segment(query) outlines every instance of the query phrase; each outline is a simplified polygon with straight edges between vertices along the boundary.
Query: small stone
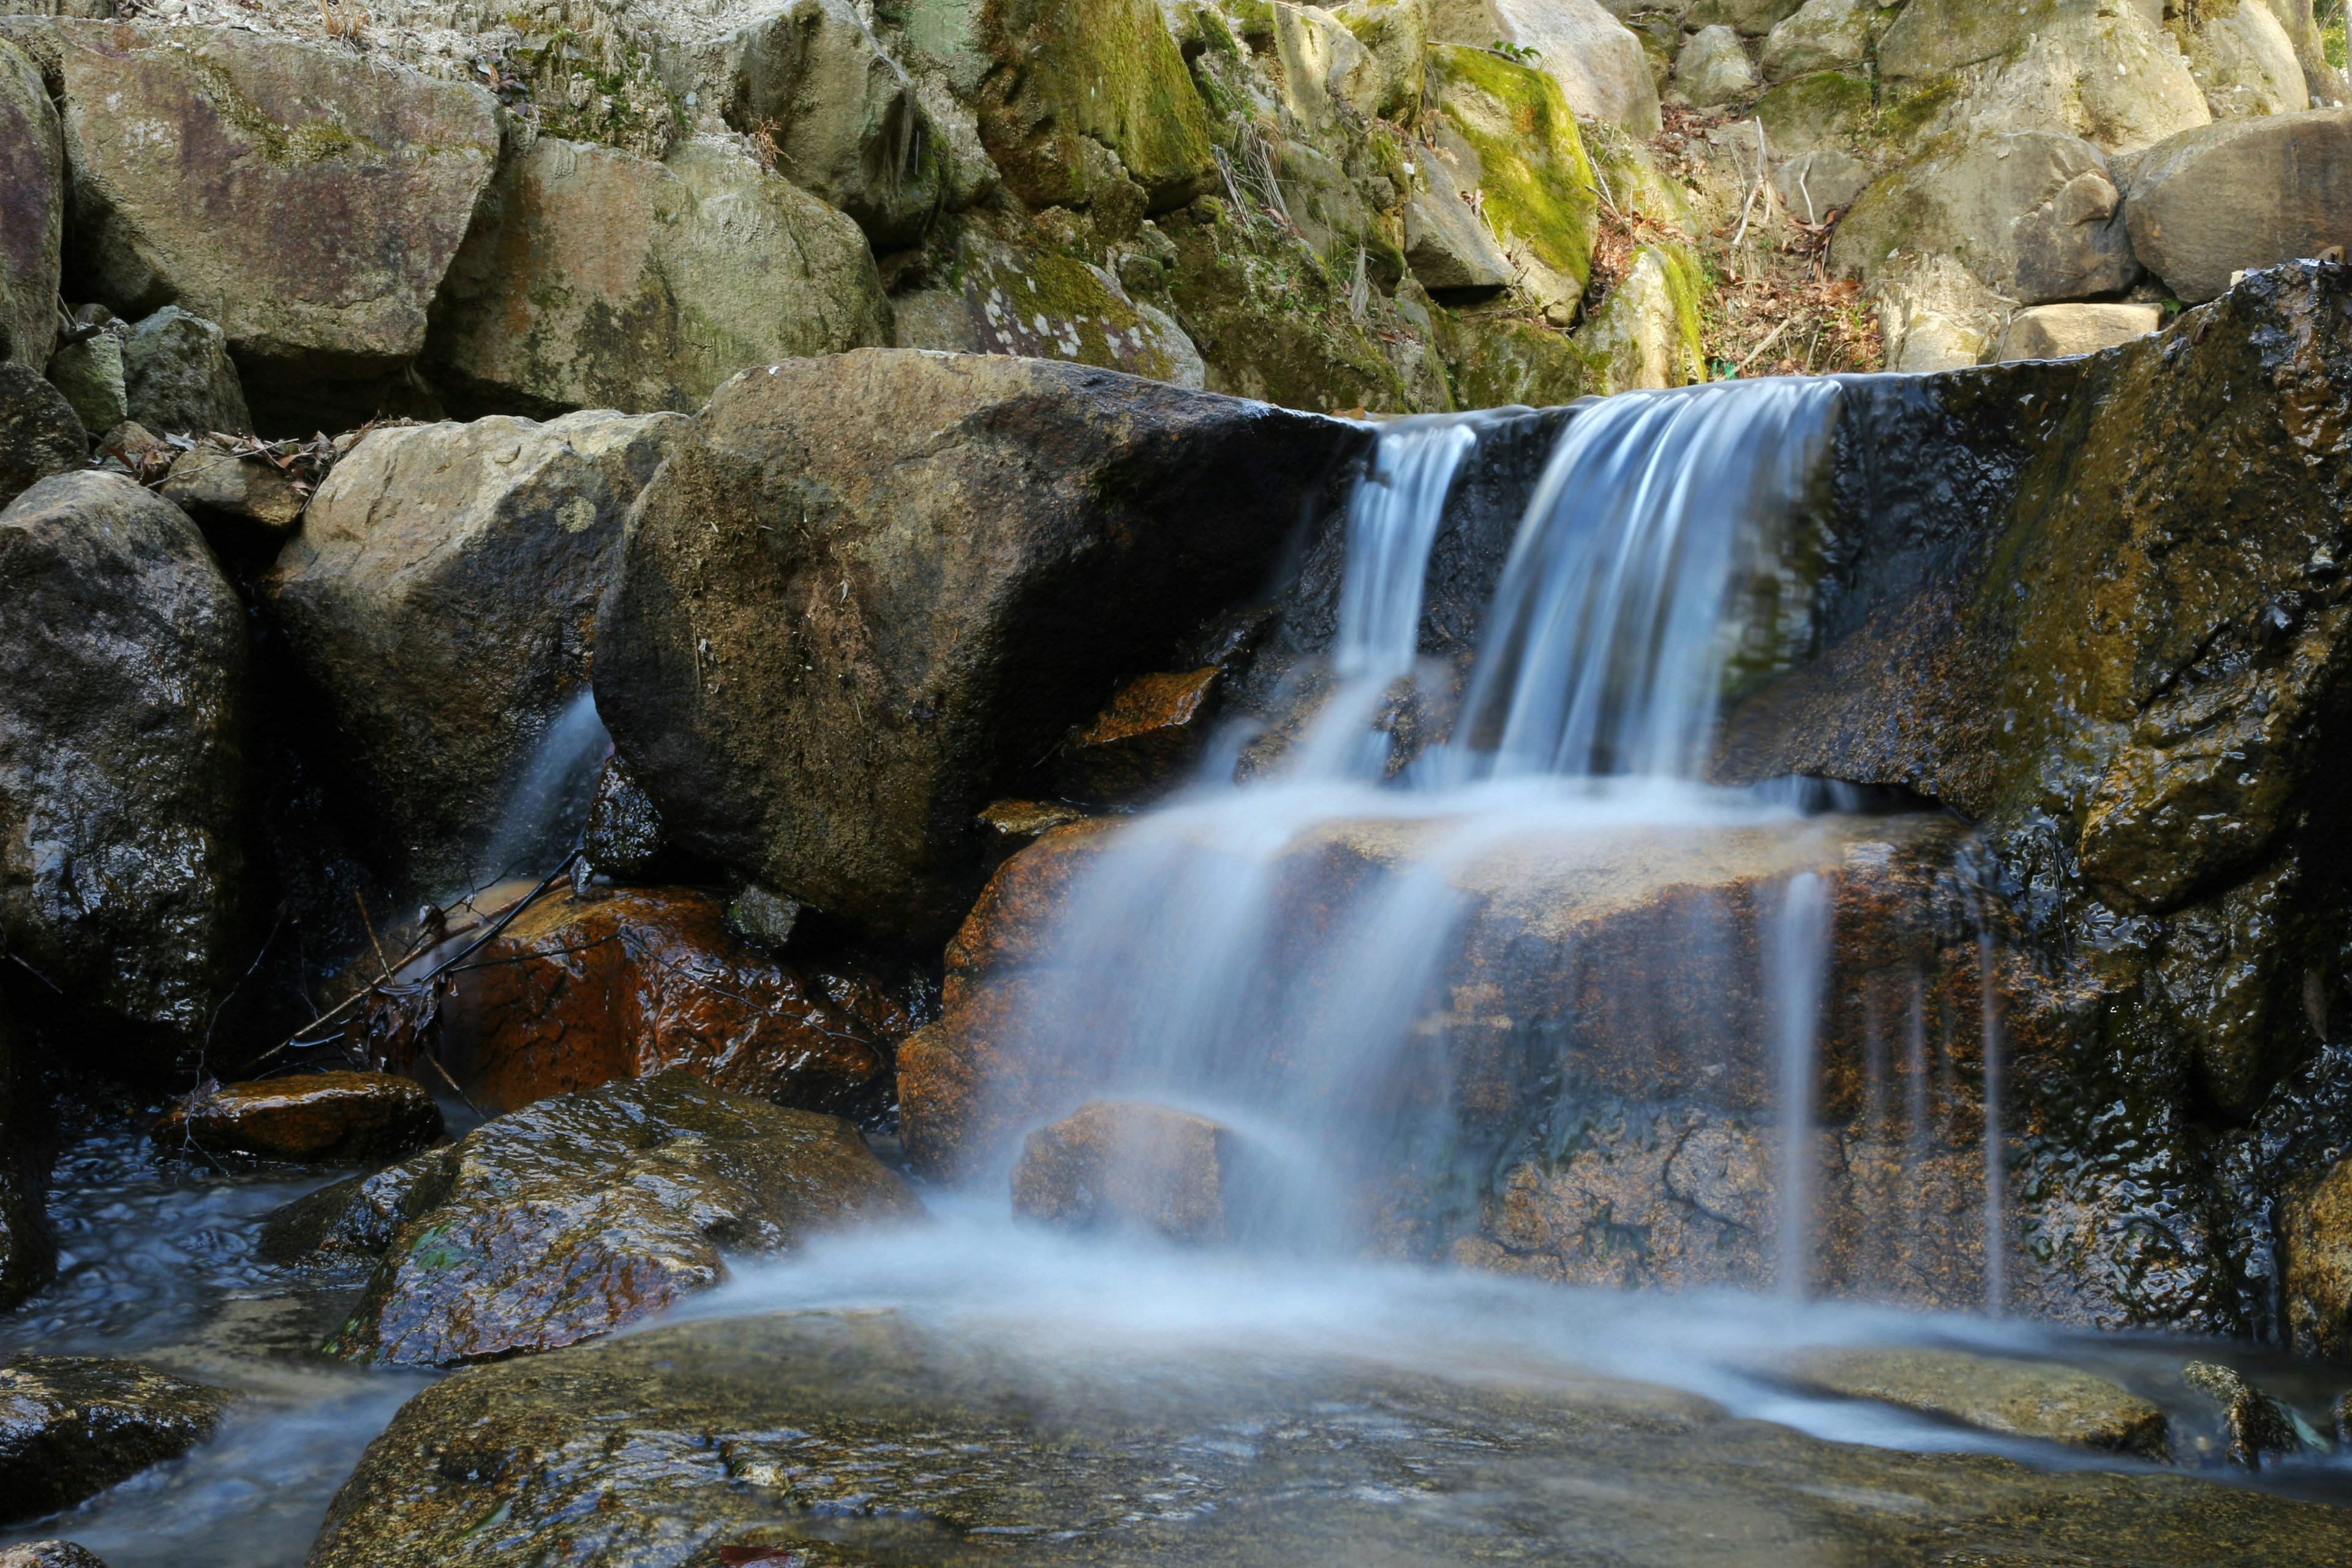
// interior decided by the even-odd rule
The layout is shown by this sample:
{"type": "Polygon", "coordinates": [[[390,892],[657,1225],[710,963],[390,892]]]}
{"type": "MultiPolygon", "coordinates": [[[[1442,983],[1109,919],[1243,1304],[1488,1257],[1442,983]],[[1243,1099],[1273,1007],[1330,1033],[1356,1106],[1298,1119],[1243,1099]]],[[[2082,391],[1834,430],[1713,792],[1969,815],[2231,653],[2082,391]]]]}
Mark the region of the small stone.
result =
{"type": "Polygon", "coordinates": [[[1067,1229],[1136,1227],[1149,1229],[1172,1241],[1193,1244],[1227,1240],[1234,1228],[1237,1168],[1246,1157],[1231,1130],[1206,1118],[1152,1104],[1097,1100],[1028,1137],[1012,1178],[1014,1213],[1067,1229]]]}
{"type": "MultiPolygon", "coordinates": [[[[2231,1465],[2250,1470],[2260,1468],[2265,1458],[2293,1455],[2305,1447],[2292,1415],[2278,1401],[2252,1385],[2240,1373],[2217,1363],[2192,1362],[2181,1367],[2182,1382],[2219,1407],[2222,1427],[2222,1454],[2231,1465]]],[[[2201,1438],[2195,1443],[2201,1450],[2208,1446],[2201,1438]]]]}
{"type": "Polygon", "coordinates": [[[1801,1358],[1794,1370],[1804,1381],[1846,1397],[1874,1399],[1997,1433],[2162,1461],[2168,1455],[2166,1419],[2158,1407],[2106,1381],[2053,1363],[2007,1360],[1962,1352],[1925,1350],[1866,1350],[1821,1352],[1801,1358]]]}
{"type": "Polygon", "coordinates": [[[775,952],[787,947],[794,929],[805,908],[801,902],[754,883],[745,886],[729,906],[726,918],[729,930],[740,937],[775,952]]]}
{"type": "Polygon", "coordinates": [[[2005,333],[1999,356],[2001,361],[2053,359],[2098,352],[2158,331],[2162,323],[2162,307],[2151,304],[2063,304],[2030,308],[2013,317],[2005,333]]]}
{"type": "Polygon", "coordinates": [[[658,809],[636,781],[624,761],[616,754],[607,759],[592,796],[582,841],[583,853],[594,871],[625,879],[637,877],[652,867],[663,846],[663,827],[658,809]]]}
{"type": "Polygon", "coordinates": [[[1731,102],[1753,96],[1760,84],[1738,36],[1731,26],[1720,24],[1702,28],[1683,48],[1675,65],[1675,84],[1685,99],[1694,106],[1705,108],[1731,102]]]}
{"type": "Polygon", "coordinates": [[[167,306],[133,324],[121,348],[128,417],[155,431],[172,434],[248,434],[252,427],[237,371],[228,355],[226,335],[218,324],[174,306],[167,306]]]}
{"type": "MultiPolygon", "coordinates": [[[[65,394],[85,429],[106,430],[128,418],[121,327],[113,325],[79,342],[62,346],[51,355],[46,376],[65,394]]],[[[86,307],[82,316],[95,311],[104,321],[104,307],[86,307]]]]}
{"type": "Polygon", "coordinates": [[[0,506],[4,506],[40,479],[83,465],[89,450],[89,438],[66,395],[35,370],[18,362],[0,363],[0,506]]]}
{"type": "Polygon", "coordinates": [[[232,1396],[222,1390],[185,1381],[128,1361],[106,1358],[27,1356],[0,1365],[0,1522],[39,1516],[65,1509],[163,1460],[176,1457],[212,1434],[232,1396]]]}
{"type": "Polygon", "coordinates": [[[1102,800],[1127,799],[1166,784],[1197,757],[1205,743],[1222,672],[1213,666],[1187,672],[1148,674],[1124,684],[1092,722],[1073,734],[1065,746],[1059,770],[1066,786],[1076,795],[1102,800]]]}
{"type": "Polygon", "coordinates": [[[207,1086],[169,1109],[150,1134],[163,1147],[191,1146],[208,1152],[301,1162],[396,1158],[429,1146],[444,1131],[441,1111],[427,1092],[412,1079],[386,1073],[336,1071],[275,1079],[207,1086]]]}
{"type": "Polygon", "coordinates": [[[263,458],[241,457],[206,443],[179,455],[159,489],[163,498],[189,512],[215,542],[271,547],[289,537],[299,523],[307,499],[290,479],[263,458]]]}
{"type": "Polygon", "coordinates": [[[980,813],[977,819],[1007,840],[1030,840],[1066,824],[1086,819],[1087,812],[1066,802],[1010,799],[995,802],[980,813]]]}
{"type": "Polygon", "coordinates": [[[0,1568],[106,1568],[106,1564],[94,1553],[74,1542],[53,1540],[22,1544],[0,1550],[0,1568]]]}

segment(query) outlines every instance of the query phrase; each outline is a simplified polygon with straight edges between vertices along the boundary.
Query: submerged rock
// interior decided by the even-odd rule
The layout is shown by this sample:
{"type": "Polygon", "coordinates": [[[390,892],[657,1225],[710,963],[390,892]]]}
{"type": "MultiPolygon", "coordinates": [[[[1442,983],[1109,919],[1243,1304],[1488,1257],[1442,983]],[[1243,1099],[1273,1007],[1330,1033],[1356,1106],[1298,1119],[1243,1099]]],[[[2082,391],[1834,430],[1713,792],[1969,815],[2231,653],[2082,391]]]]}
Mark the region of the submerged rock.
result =
{"type": "Polygon", "coordinates": [[[11,362],[0,364],[0,506],[5,506],[38,480],[83,466],[90,448],[88,436],[64,394],[28,365],[11,362]]]}
{"type": "Polygon", "coordinates": [[[805,1110],[853,1113],[873,1110],[887,1089],[890,1043],[826,997],[824,977],[789,967],[731,932],[723,900],[689,889],[630,888],[544,896],[486,942],[478,932],[459,933],[419,957],[395,978],[424,974],[462,950],[470,954],[424,998],[402,994],[379,998],[354,1030],[368,1055],[430,1082],[446,1074],[476,1106],[492,1112],[518,1109],[548,1097],[679,1068],[722,1090],[805,1110]]]}
{"type": "Polygon", "coordinates": [[[1339,465],[1365,438],[1351,426],[1102,372],[1039,362],[891,351],[784,363],[733,380],[680,437],[628,531],[621,574],[598,616],[597,704],[633,773],[658,806],[671,840],[866,931],[915,941],[951,931],[976,880],[984,841],[974,814],[1036,766],[1122,676],[1156,667],[1181,635],[1256,588],[1302,513],[1326,506],[1339,465]]]}
{"type": "Polygon", "coordinates": [[[681,1072],[551,1099],[488,1122],[456,1144],[342,1189],[340,1201],[299,1200],[309,1206],[275,1222],[273,1255],[290,1256],[307,1237],[347,1252],[364,1251],[382,1235],[382,1258],[353,1316],[328,1348],[345,1356],[399,1365],[453,1365],[556,1348],[615,1330],[727,1279],[725,1255],[787,1251],[820,1233],[919,1216],[922,1206],[900,1178],[878,1163],[848,1122],[722,1094],[681,1072]]]}
{"type": "Polygon", "coordinates": [[[304,1162],[399,1158],[426,1147],[442,1134],[443,1116],[431,1097],[414,1080],[380,1072],[334,1071],[267,1080],[207,1086],[173,1105],[151,1130],[152,1139],[164,1148],[191,1147],[213,1153],[304,1162]]]}
{"type": "Polygon", "coordinates": [[[1791,1370],[1806,1383],[1848,1397],[1879,1400],[2002,1435],[2042,1439],[2096,1451],[2126,1454],[2162,1463],[2169,1457],[2165,1416],[2158,1406],[2105,1380],[2056,1363],[2003,1359],[1955,1352],[1920,1350],[1822,1351],[1798,1358],[1791,1370]]]}
{"type": "Polygon", "coordinates": [[[1152,1104],[1097,1100],[1029,1135],[1012,1175],[1014,1214],[1073,1230],[1128,1226],[1147,1229],[1178,1243],[1226,1241],[1236,1227],[1244,1152],[1232,1130],[1206,1118],[1152,1104]]]}
{"type": "Polygon", "coordinates": [[[2254,1386],[2233,1369],[2214,1363],[2192,1362],[2182,1367],[2181,1377],[2188,1387],[2210,1402],[2221,1417],[2222,1457],[2239,1468],[2258,1469],[2268,1460],[2296,1454],[2305,1447],[2294,1417],[2283,1404],[2254,1386]]]}
{"type": "Polygon", "coordinates": [[[180,1379],[126,1360],[26,1355],[0,1364],[0,1523],[61,1510],[162,1461],[173,1458],[210,1436],[233,1396],[225,1391],[180,1379]]]}
{"type": "Polygon", "coordinates": [[[121,1068],[200,1059],[213,1016],[236,976],[254,961],[246,932],[248,805],[246,746],[247,614],[194,523],[182,512],[122,476],[84,470],[43,479],[0,512],[0,600],[9,610],[0,638],[0,930],[11,956],[49,983],[16,994],[22,1007],[57,1015],[92,1033],[77,1045],[121,1068]]]}

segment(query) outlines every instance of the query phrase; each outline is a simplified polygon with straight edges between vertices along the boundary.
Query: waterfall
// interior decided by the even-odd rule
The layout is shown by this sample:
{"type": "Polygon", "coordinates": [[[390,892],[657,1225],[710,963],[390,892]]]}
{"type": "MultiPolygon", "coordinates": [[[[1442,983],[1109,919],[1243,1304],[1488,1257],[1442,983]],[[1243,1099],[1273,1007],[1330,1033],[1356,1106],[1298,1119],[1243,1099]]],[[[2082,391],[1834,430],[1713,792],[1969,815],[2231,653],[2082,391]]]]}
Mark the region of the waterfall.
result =
{"type": "MultiPolygon", "coordinates": [[[[1801,657],[1812,611],[1812,504],[1842,393],[1834,382],[1780,380],[1620,395],[1573,410],[1525,508],[1465,675],[1451,733],[1399,771],[1375,720],[1401,686],[1430,672],[1418,644],[1425,577],[1450,494],[1486,427],[1477,416],[1389,424],[1350,501],[1329,695],[1284,763],[1238,784],[1220,770],[1122,828],[1072,890],[1022,1004],[1042,1083],[1056,1085],[1047,1118],[1096,1098],[1150,1100],[1216,1118],[1249,1142],[1270,1172],[1244,1226],[1257,1243],[1308,1254],[1378,1241],[1399,1210],[1454,1190],[1485,1157],[1461,1130],[1473,1112],[1453,1052],[1464,1031],[1487,1030],[1505,1075],[1532,1047],[1513,1020],[1484,1021],[1475,995],[1448,994],[1475,885],[1505,883],[1523,867],[1629,842],[1665,854],[1692,835],[1806,835],[1804,809],[1835,792],[1715,789],[1701,783],[1726,693],[1801,657]]],[[[1803,1292],[1812,1250],[1818,1041],[1828,979],[1832,880],[1793,868],[1758,917],[1763,1023],[1748,1042],[1776,1110],[1778,1216],[1765,1226],[1764,1263],[1793,1295],[1803,1292]]],[[[1737,918],[1717,910],[1708,966],[1679,981],[1704,1012],[1712,989],[1738,990],[1737,918]]],[[[1912,1004],[1908,1082],[1914,1141],[1924,1135],[1921,1020],[1912,1004]]]]}
{"type": "Polygon", "coordinates": [[[561,860],[585,817],[598,773],[611,749],[611,739],[598,715],[592,692],[583,686],[549,721],[519,776],[481,856],[474,880],[477,889],[507,878],[542,872],[561,860]]]}

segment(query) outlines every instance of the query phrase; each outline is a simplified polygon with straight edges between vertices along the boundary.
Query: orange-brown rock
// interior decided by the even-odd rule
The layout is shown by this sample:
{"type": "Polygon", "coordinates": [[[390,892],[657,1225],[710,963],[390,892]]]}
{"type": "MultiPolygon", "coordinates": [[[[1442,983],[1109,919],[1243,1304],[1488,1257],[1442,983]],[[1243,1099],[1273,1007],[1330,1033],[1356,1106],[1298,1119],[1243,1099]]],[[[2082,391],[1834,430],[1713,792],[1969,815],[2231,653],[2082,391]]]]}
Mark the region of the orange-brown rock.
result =
{"type": "MultiPolygon", "coordinates": [[[[447,973],[429,998],[383,1000],[354,1031],[362,1046],[389,1064],[428,1079],[444,1070],[483,1110],[508,1110],[552,1095],[677,1068],[726,1091],[808,1110],[857,1111],[877,1101],[887,1089],[888,1030],[905,1028],[905,1010],[868,981],[803,973],[730,933],[721,900],[691,889],[615,889],[580,896],[562,890],[542,897],[447,973]]],[[[480,937],[461,932],[409,967],[419,974],[480,937]]]]}
{"type": "Polygon", "coordinates": [[[443,1133],[441,1110],[422,1087],[408,1078],[380,1072],[336,1071],[257,1081],[205,1086],[172,1106],[152,1129],[154,1141],[166,1147],[191,1147],[209,1152],[304,1162],[398,1158],[425,1148],[443,1133]]]}
{"type": "Polygon", "coordinates": [[[1124,801],[1169,783],[1201,752],[1215,710],[1215,698],[1223,672],[1213,666],[1186,672],[1146,674],[1123,685],[1092,722],[1075,731],[1063,747],[1058,770],[1065,787],[1080,798],[1124,801]]]}
{"type": "Polygon", "coordinates": [[[1013,1175],[1013,1206],[1017,1215],[1069,1228],[1145,1228],[1181,1243],[1224,1241],[1233,1229],[1232,1202],[1243,1156],[1236,1136],[1217,1121],[1160,1105],[1094,1100],[1065,1119],[1030,1133],[1013,1175]]]}

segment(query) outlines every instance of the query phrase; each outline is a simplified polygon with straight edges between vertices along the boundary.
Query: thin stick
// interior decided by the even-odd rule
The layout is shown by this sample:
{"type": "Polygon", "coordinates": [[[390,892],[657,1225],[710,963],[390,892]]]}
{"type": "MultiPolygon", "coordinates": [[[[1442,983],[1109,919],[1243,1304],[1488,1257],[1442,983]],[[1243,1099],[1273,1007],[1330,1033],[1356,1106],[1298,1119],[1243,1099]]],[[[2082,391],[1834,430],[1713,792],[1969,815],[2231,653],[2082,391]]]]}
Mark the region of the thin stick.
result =
{"type": "Polygon", "coordinates": [[[1793,317],[1785,319],[1751,350],[1748,355],[1735,367],[1735,376],[1744,374],[1750,365],[1779,340],[1799,318],[1793,317]]]}
{"type": "Polygon", "coordinates": [[[1731,242],[1735,248],[1741,243],[1745,236],[1755,202],[1764,189],[1766,174],[1766,138],[1759,116],[1753,121],[1758,143],[1758,170],[1756,182],[1744,205],[1740,222],[1731,242]]]}
{"type": "Polygon", "coordinates": [[[378,961],[383,978],[388,981],[392,978],[392,970],[386,959],[361,891],[356,887],[353,890],[354,900],[362,918],[363,926],[378,961]]]}

